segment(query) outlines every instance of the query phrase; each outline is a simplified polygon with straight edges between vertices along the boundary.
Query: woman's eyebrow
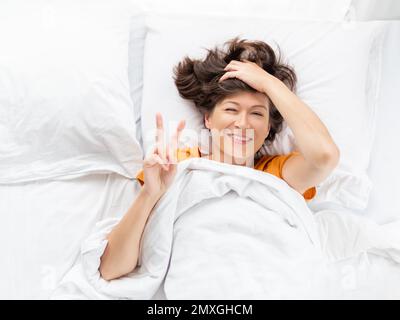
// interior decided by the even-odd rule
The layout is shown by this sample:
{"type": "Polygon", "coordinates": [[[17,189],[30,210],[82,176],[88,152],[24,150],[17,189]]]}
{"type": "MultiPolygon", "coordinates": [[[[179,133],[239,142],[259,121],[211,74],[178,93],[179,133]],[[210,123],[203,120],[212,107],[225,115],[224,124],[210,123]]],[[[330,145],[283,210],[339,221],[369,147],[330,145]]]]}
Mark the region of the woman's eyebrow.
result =
{"type": "Polygon", "coordinates": [[[264,105],[254,105],[250,108],[253,108],[260,107],[266,109],[268,112],[268,108],[264,105]]]}
{"type": "Polygon", "coordinates": [[[237,102],[228,100],[228,101],[223,102],[226,103],[231,103],[239,106],[241,105],[237,102]]]}
{"type": "MultiPolygon", "coordinates": [[[[266,109],[268,112],[268,108],[264,105],[254,105],[249,108],[253,108],[260,107],[266,109]]],[[[224,102],[225,103],[229,103],[234,104],[238,106],[240,106],[240,103],[233,101],[229,100],[224,102]]]]}

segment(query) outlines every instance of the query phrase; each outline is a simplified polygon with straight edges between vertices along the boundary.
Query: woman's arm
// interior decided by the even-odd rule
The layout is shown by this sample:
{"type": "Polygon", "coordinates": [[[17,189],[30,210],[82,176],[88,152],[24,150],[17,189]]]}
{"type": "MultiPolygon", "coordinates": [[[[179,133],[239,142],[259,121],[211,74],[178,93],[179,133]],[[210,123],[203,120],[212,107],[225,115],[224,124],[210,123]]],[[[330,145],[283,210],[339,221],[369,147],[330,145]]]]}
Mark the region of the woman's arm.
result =
{"type": "Polygon", "coordinates": [[[337,147],[325,126],[314,112],[290,90],[286,86],[281,80],[269,75],[266,79],[263,92],[270,98],[294,134],[298,148],[301,153],[307,161],[317,167],[323,167],[329,164],[335,166],[339,157],[339,151],[337,147]]]}
{"type": "Polygon", "coordinates": [[[142,189],[133,203],[123,218],[107,237],[108,244],[101,258],[101,262],[99,270],[102,277],[106,280],[110,280],[118,278],[134,270],[138,262],[140,240],[147,220],[153,208],[159,199],[151,195],[142,189]]]}
{"type": "Polygon", "coordinates": [[[340,152],[325,126],[314,112],[292,92],[289,90],[283,82],[276,78],[271,76],[266,83],[264,91],[270,98],[293,132],[300,154],[290,157],[285,163],[282,169],[282,177],[292,187],[302,194],[309,188],[317,185],[328,177],[329,175],[337,165],[340,157],[340,152]]]}
{"type": "Polygon", "coordinates": [[[106,280],[110,280],[118,278],[134,270],[138,261],[140,246],[140,242],[147,220],[155,205],[171,184],[176,173],[176,163],[177,165],[176,153],[179,136],[184,127],[184,121],[180,122],[170,144],[166,147],[164,146],[163,139],[164,134],[162,116],[157,113],[156,120],[157,129],[156,142],[157,146],[153,151],[151,155],[144,160],[143,168],[144,174],[144,185],[136,199],[122,219],[113,229],[107,237],[108,243],[106,248],[101,258],[99,270],[102,277],[106,280]]]}
{"type": "Polygon", "coordinates": [[[222,76],[220,81],[233,77],[237,78],[245,82],[258,91],[264,93],[269,97],[291,129],[295,137],[297,146],[301,154],[290,157],[285,163],[282,172],[284,180],[295,189],[301,193],[323,181],[332,171],[337,165],[339,160],[340,154],[339,150],[325,126],[314,112],[292,92],[288,88],[282,81],[271,75],[256,64],[248,61],[243,62],[237,61],[231,61],[225,69],[227,72],[222,76]]]}

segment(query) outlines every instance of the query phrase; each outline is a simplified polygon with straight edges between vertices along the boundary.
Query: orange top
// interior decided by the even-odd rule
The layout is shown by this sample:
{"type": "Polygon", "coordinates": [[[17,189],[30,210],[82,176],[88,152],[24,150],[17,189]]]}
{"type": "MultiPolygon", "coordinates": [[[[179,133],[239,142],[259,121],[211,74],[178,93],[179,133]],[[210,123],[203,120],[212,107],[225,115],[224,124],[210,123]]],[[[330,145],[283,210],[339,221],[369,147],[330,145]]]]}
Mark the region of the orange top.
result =
{"type": "MultiPolygon", "coordinates": [[[[279,178],[283,179],[282,175],[282,171],[284,163],[293,155],[299,152],[292,152],[286,155],[264,156],[257,161],[255,165],[255,169],[277,176],[279,178]]],[[[190,148],[178,149],[177,157],[178,161],[182,161],[191,158],[197,158],[201,156],[198,146],[194,148],[190,148]]],[[[305,191],[302,196],[306,199],[304,200],[309,200],[313,199],[316,194],[316,189],[317,188],[313,187],[305,191]]],[[[136,177],[142,186],[144,183],[144,173],[142,169],[136,177]]]]}

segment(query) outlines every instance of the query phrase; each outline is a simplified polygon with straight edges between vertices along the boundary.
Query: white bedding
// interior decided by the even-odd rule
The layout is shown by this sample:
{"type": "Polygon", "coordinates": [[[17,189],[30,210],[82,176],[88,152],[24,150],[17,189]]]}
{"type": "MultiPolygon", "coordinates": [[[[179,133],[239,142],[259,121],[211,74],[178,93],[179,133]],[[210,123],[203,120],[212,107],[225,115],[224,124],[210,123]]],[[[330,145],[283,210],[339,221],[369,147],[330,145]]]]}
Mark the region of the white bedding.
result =
{"type": "Polygon", "coordinates": [[[368,208],[363,214],[368,217],[379,223],[386,223],[400,218],[400,202],[393,199],[399,199],[400,191],[400,172],[398,168],[400,161],[400,149],[397,142],[400,132],[400,127],[397,122],[400,117],[400,105],[398,95],[398,91],[400,87],[400,21],[391,21],[389,26],[384,45],[383,56],[383,64],[382,77],[378,107],[376,132],[373,149],[372,149],[370,166],[368,172],[373,183],[373,187],[368,208]]]}
{"type": "MultiPolygon", "coordinates": [[[[47,180],[9,185],[0,185],[0,212],[2,219],[0,226],[0,251],[3,257],[0,266],[1,281],[0,299],[16,299],[47,298],[58,282],[71,267],[78,256],[81,242],[90,232],[97,221],[103,218],[121,215],[127,210],[139,188],[137,182],[115,174],[100,174],[75,178],[67,181],[47,180]]],[[[384,171],[389,167],[395,168],[399,158],[398,152],[394,155],[391,137],[397,137],[398,127],[395,122],[394,112],[398,112],[395,87],[392,83],[399,83],[398,56],[393,48],[398,48],[398,32],[392,33],[391,50],[385,58],[386,73],[382,74],[385,87],[382,91],[381,106],[386,113],[381,116],[381,127],[378,122],[376,146],[372,159],[372,181],[388,188],[384,189],[379,187],[373,191],[371,205],[365,215],[379,222],[389,222],[400,218],[400,212],[395,201],[399,191],[398,182],[393,178],[388,186],[388,177],[397,174],[392,170],[384,171]],[[389,160],[391,161],[387,167],[380,164],[389,160]],[[386,121],[391,121],[389,127],[386,121]]],[[[377,251],[350,256],[344,254],[340,261],[334,263],[336,275],[341,277],[339,282],[344,290],[338,291],[345,298],[359,297],[364,298],[399,298],[400,279],[398,264],[395,259],[396,250],[379,250],[389,256],[377,255],[377,251]]],[[[79,262],[64,280],[63,297],[91,297],[110,298],[100,294],[86,281],[79,262]],[[76,282],[83,286],[80,294],[76,282]]],[[[337,230],[328,237],[334,243],[343,238],[343,234],[358,235],[357,228],[348,228],[347,216],[352,213],[340,212],[341,221],[336,220],[337,230]]],[[[385,226],[399,230],[398,225],[394,224],[385,226]]],[[[164,293],[160,290],[157,296],[162,297],[164,293]]],[[[118,283],[123,286],[124,280],[118,283]]],[[[107,220],[111,223],[117,220],[107,220]]]]}
{"type": "Polygon", "coordinates": [[[142,150],[135,136],[135,119],[129,94],[128,67],[128,49],[130,13],[128,0],[87,0],[83,3],[79,0],[66,0],[50,1],[44,0],[30,1],[0,1],[0,184],[8,184],[51,179],[59,177],[116,172],[132,179],[141,168],[142,150]]]}
{"type": "MultiPolygon", "coordinates": [[[[328,298],[340,296],[348,289],[340,283],[342,266],[354,264],[353,268],[358,267],[359,254],[385,256],[385,261],[379,264],[386,268],[389,262],[396,273],[400,273],[400,223],[380,227],[371,221],[354,216],[349,212],[323,211],[314,216],[301,195],[291,188],[282,180],[268,174],[244,167],[233,166],[203,159],[190,159],[179,164],[175,183],[159,202],[149,219],[142,241],[140,261],[140,267],[127,276],[113,281],[106,281],[101,278],[98,269],[101,256],[107,244],[105,237],[119,219],[109,219],[98,224],[96,231],[83,243],[80,260],[62,281],[53,298],[148,299],[158,297],[170,299],[249,299],[328,298]]],[[[366,294],[356,283],[353,293],[366,294]]],[[[391,285],[399,287],[400,281],[395,284],[392,280],[391,285]]]]}
{"type": "Polygon", "coordinates": [[[6,185],[0,185],[0,213],[2,218],[0,225],[0,249],[1,255],[0,272],[2,276],[0,288],[0,299],[47,299],[58,282],[71,267],[78,256],[81,243],[88,235],[97,221],[109,217],[118,216],[124,214],[131,203],[139,187],[136,180],[130,180],[116,174],[100,175],[90,175],[69,180],[50,181],[46,180],[35,182],[6,185]]]}

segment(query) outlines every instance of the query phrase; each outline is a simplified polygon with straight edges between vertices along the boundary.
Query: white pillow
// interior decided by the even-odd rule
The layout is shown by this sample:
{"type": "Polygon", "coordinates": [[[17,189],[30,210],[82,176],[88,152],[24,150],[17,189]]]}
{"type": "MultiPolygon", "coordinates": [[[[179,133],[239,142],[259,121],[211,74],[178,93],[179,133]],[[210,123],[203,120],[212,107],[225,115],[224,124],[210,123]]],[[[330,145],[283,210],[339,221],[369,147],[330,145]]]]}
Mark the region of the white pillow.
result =
{"type": "Polygon", "coordinates": [[[398,123],[400,116],[399,100],[398,95],[400,84],[400,21],[389,21],[390,27],[385,40],[382,71],[382,79],[378,105],[379,109],[377,116],[376,136],[372,150],[371,163],[368,171],[374,184],[372,189],[370,202],[367,209],[364,213],[366,216],[373,219],[380,224],[387,223],[400,219],[400,202],[398,198],[400,194],[400,173],[399,169],[400,157],[400,149],[398,146],[398,137],[400,137],[400,127],[398,123]]]}
{"type": "MultiPolygon", "coordinates": [[[[143,76],[142,72],[143,62],[143,54],[146,31],[146,27],[144,21],[146,14],[163,13],[171,13],[184,15],[193,13],[205,15],[224,15],[257,16],[265,18],[320,20],[324,20],[339,21],[343,20],[350,7],[351,0],[338,0],[334,1],[328,0],[252,0],[244,2],[241,0],[171,0],[167,1],[163,0],[130,0],[134,10],[131,19],[130,44],[129,47],[129,77],[135,122],[137,127],[141,125],[140,111],[142,100],[143,76]]],[[[141,130],[137,129],[136,135],[141,144],[143,143],[141,130]]]]}
{"type": "Polygon", "coordinates": [[[192,13],[208,15],[218,14],[219,15],[248,15],[252,17],[258,16],[265,18],[293,19],[295,18],[306,19],[329,20],[342,20],[348,11],[352,0],[250,0],[246,1],[238,0],[171,0],[167,1],[163,0],[130,0],[136,5],[150,13],[168,13],[181,14],[192,13]]]}
{"type": "MultiPolygon", "coordinates": [[[[186,55],[193,57],[204,57],[206,48],[212,47],[236,36],[244,38],[263,40],[272,45],[278,44],[286,59],[294,66],[298,76],[298,95],[304,101],[317,113],[327,126],[341,151],[341,161],[339,167],[325,184],[319,186],[318,195],[314,201],[334,201],[351,208],[361,208],[366,207],[371,186],[366,173],[370,155],[375,110],[373,105],[369,105],[365,94],[371,46],[381,33],[383,24],[378,22],[360,23],[344,23],[265,20],[253,18],[222,17],[206,18],[191,16],[181,18],[170,15],[153,15],[147,21],[149,30],[146,39],[145,49],[144,84],[142,107],[142,131],[145,151],[154,143],[154,114],[158,111],[162,112],[168,125],[172,124],[182,118],[186,119],[187,127],[197,131],[203,128],[203,119],[191,103],[180,98],[172,78],[173,67],[186,55]]],[[[277,145],[277,150],[282,149],[292,150],[288,145],[277,145]]],[[[194,144],[188,137],[184,137],[188,143],[194,144]]]]}
{"type": "Polygon", "coordinates": [[[143,84],[143,65],[144,45],[146,33],[145,16],[142,10],[136,6],[132,6],[132,13],[130,21],[130,30],[129,35],[128,73],[131,99],[133,104],[133,113],[135,118],[136,132],[136,137],[142,145],[141,136],[141,108],[143,84]]]}
{"type": "Polygon", "coordinates": [[[103,0],[61,0],[56,2],[42,1],[1,1],[0,7],[0,183],[11,183],[59,177],[70,177],[90,173],[114,172],[132,178],[141,167],[142,152],[135,136],[135,126],[131,99],[129,95],[128,66],[128,46],[131,3],[126,0],[111,1],[103,0]]]}

